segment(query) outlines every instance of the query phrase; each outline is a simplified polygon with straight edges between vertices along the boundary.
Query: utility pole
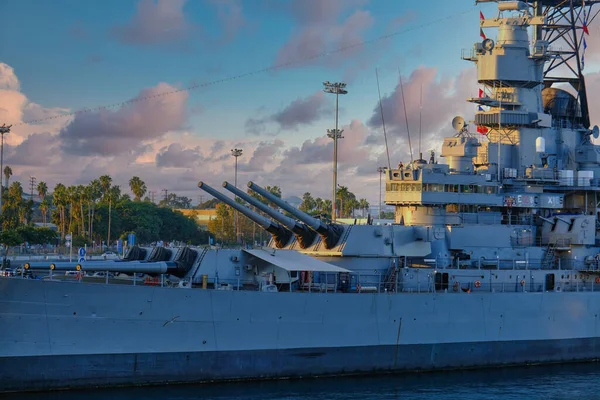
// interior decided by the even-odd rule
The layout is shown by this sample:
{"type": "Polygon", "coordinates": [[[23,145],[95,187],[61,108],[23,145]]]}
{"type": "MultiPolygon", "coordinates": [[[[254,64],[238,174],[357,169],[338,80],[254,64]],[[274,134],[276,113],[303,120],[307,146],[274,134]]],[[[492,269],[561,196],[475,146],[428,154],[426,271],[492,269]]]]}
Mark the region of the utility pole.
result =
{"type": "Polygon", "coordinates": [[[0,134],[1,138],[0,147],[0,216],[2,213],[2,200],[3,182],[4,178],[3,167],[3,152],[4,134],[9,133],[12,126],[13,125],[6,126],[4,123],[0,128],[0,134]]]}
{"type": "Polygon", "coordinates": [[[337,175],[337,139],[342,138],[341,134],[343,131],[338,130],[338,126],[339,94],[347,94],[348,92],[345,88],[347,83],[339,82],[332,83],[327,81],[322,84],[326,87],[322,90],[327,93],[332,93],[336,95],[335,116],[335,130],[328,130],[328,136],[334,140],[334,150],[333,173],[332,214],[332,221],[336,222],[336,209],[337,175]]]}
{"type": "Polygon", "coordinates": [[[166,189],[161,190],[164,192],[164,196],[165,206],[169,205],[168,204],[168,190],[166,189]]]}
{"type": "Polygon", "coordinates": [[[34,195],[34,191],[36,178],[34,176],[30,176],[30,185],[31,195],[31,199],[33,202],[34,195]]]}
{"type": "Polygon", "coordinates": [[[149,192],[151,201],[153,204],[155,201],[155,195],[156,191],[151,191],[149,192]]]}
{"type": "MultiPolygon", "coordinates": [[[[231,149],[231,154],[235,159],[235,168],[234,181],[234,185],[237,189],[237,177],[238,157],[242,156],[243,151],[244,150],[240,149],[234,148],[236,149],[231,149]]],[[[234,208],[234,229],[236,237],[236,241],[239,243],[240,241],[240,237],[238,229],[238,214],[236,210],[234,208]]],[[[238,200],[236,195],[234,200],[238,200]]]]}
{"type": "Polygon", "coordinates": [[[377,170],[378,171],[380,176],[379,185],[379,219],[382,219],[382,176],[386,169],[385,167],[378,167],[377,170]]]}

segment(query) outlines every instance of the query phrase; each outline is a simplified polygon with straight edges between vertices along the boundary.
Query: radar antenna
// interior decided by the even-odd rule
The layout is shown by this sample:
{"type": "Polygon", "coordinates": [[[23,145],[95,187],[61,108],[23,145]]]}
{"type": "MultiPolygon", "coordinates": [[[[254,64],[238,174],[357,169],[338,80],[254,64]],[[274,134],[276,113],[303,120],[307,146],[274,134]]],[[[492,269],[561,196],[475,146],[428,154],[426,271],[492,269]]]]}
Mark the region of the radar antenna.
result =
{"type": "Polygon", "coordinates": [[[463,135],[467,136],[471,136],[468,131],[468,126],[465,121],[463,117],[459,116],[455,116],[452,121],[452,125],[453,129],[457,132],[455,136],[456,137],[463,136],[463,135]]]}

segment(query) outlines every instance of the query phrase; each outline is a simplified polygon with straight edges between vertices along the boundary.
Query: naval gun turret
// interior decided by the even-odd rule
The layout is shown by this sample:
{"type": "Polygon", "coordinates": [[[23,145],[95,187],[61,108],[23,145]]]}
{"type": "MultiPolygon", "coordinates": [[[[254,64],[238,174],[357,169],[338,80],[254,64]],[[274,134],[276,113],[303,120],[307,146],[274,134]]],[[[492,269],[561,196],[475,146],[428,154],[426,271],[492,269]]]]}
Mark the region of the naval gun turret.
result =
{"type": "Polygon", "coordinates": [[[261,195],[281,208],[294,216],[307,225],[311,229],[320,235],[322,239],[326,249],[331,249],[337,244],[344,229],[340,224],[328,224],[307,214],[306,214],[259,186],[252,182],[248,182],[248,187],[252,190],[261,195]]]}
{"type": "Polygon", "coordinates": [[[282,224],[296,235],[300,247],[304,249],[313,244],[316,234],[316,232],[312,230],[305,224],[288,217],[273,209],[227,182],[223,182],[223,187],[257,208],[282,224]]]}
{"type": "Polygon", "coordinates": [[[285,247],[289,242],[292,236],[292,233],[280,224],[272,221],[256,213],[244,206],[227,197],[221,193],[201,181],[200,181],[197,186],[211,195],[221,201],[232,207],[261,226],[267,231],[272,234],[276,245],[279,249],[285,247]]]}

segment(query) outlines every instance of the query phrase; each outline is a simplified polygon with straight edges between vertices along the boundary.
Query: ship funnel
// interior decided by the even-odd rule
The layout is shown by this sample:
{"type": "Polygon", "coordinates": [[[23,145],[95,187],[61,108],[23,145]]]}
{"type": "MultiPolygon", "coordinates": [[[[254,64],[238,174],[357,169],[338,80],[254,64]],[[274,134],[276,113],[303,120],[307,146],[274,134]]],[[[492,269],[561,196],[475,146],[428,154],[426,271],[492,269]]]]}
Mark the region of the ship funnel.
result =
{"type": "Polygon", "coordinates": [[[261,187],[252,182],[248,182],[248,187],[252,190],[259,194],[294,216],[307,225],[311,229],[318,233],[321,237],[325,245],[326,249],[331,249],[336,245],[343,231],[343,227],[338,224],[327,224],[322,221],[304,213],[261,187]]]}
{"type": "Polygon", "coordinates": [[[232,207],[246,216],[261,226],[267,231],[272,234],[276,245],[279,248],[283,248],[291,240],[291,232],[286,229],[281,225],[266,218],[258,214],[229,198],[201,181],[200,181],[197,186],[211,195],[221,201],[232,207]]]}
{"type": "Polygon", "coordinates": [[[309,229],[305,224],[288,217],[273,209],[251,196],[225,181],[223,187],[236,195],[268,215],[272,218],[284,225],[287,229],[291,230],[296,236],[300,247],[304,249],[310,246],[314,241],[316,234],[313,230],[309,229]]]}

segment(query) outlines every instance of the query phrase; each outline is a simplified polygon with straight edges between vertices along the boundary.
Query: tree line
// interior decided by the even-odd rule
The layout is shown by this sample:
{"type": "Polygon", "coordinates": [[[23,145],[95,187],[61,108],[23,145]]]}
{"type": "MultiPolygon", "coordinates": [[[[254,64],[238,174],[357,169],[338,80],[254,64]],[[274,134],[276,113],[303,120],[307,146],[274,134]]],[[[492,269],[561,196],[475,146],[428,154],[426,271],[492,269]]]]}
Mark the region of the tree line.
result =
{"type": "Polygon", "coordinates": [[[200,230],[197,222],[168,207],[184,205],[188,209],[192,200],[176,196],[167,197],[156,206],[146,195],[148,186],[136,175],[129,180],[129,188],[133,194],[133,198],[122,192],[120,185],[114,185],[111,175],[103,175],[85,185],[65,185],[59,182],[50,194],[48,186],[43,180],[38,183],[35,191],[41,201],[37,205],[32,198],[26,200],[21,182],[9,182],[13,172],[8,165],[4,170],[5,186],[2,195],[2,214],[0,218],[4,243],[11,246],[27,241],[33,244],[40,243],[59,243],[64,240],[66,234],[73,234],[73,246],[112,244],[119,238],[126,238],[129,233],[135,233],[137,243],[148,243],[160,240],[175,240],[193,244],[207,244],[207,234],[200,230]],[[48,240],[48,236],[31,234],[35,231],[32,222],[35,212],[45,225],[49,221],[57,226],[58,233],[53,233],[54,240],[48,240]],[[26,236],[23,232],[29,232],[26,236]]]}

